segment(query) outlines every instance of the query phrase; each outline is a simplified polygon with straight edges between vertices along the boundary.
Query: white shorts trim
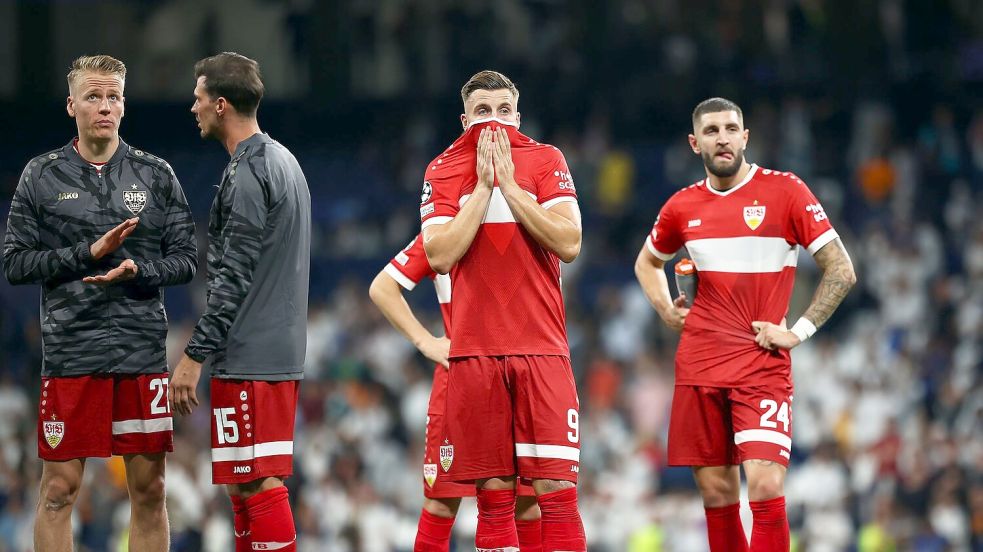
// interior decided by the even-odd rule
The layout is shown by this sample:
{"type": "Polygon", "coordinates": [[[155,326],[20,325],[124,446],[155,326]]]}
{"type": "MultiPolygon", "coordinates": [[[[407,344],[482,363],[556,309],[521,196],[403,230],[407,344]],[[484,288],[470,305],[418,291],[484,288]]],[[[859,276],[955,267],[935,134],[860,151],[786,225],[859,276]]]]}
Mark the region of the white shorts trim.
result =
{"type": "Polygon", "coordinates": [[[746,442],[764,442],[776,444],[790,451],[792,444],[791,438],[784,434],[776,431],[761,429],[752,429],[737,432],[734,436],[734,441],[737,446],[746,442]]]}
{"type": "Polygon", "coordinates": [[[558,445],[548,445],[525,443],[515,443],[515,453],[517,457],[525,457],[548,458],[574,461],[579,462],[580,451],[578,448],[558,445]]]}
{"type": "Polygon", "coordinates": [[[167,431],[173,431],[173,417],[157,418],[145,420],[141,419],[136,419],[117,421],[112,422],[112,435],[118,435],[136,433],[143,433],[143,434],[167,431]]]}
{"type": "Polygon", "coordinates": [[[277,442],[256,443],[255,445],[238,447],[211,448],[212,462],[240,462],[257,458],[281,455],[292,455],[293,449],[293,441],[275,441],[277,442]]]}

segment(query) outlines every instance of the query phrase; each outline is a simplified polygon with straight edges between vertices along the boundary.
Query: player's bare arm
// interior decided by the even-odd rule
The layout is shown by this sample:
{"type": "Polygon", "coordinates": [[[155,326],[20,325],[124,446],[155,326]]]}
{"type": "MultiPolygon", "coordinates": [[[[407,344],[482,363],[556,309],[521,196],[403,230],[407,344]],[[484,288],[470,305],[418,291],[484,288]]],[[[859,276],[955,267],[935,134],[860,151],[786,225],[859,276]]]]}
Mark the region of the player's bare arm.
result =
{"type": "Polygon", "coordinates": [[[424,239],[424,248],[431,266],[438,274],[447,274],[454,265],[468,250],[486,213],[494,182],[493,143],[493,131],[483,128],[478,139],[476,169],[478,180],[475,188],[471,195],[454,218],[445,224],[429,226],[423,229],[424,239]]]}
{"type": "Polygon", "coordinates": [[[507,132],[500,128],[496,133],[496,140],[494,144],[494,165],[500,188],[515,218],[533,237],[540,245],[556,254],[563,262],[570,263],[580,254],[582,238],[581,214],[576,202],[562,202],[547,210],[530,197],[514,180],[515,167],[511,155],[511,147],[507,132]]]}
{"type": "MultiPolygon", "coordinates": [[[[814,331],[826,323],[844,299],[856,282],[856,274],[851,260],[840,239],[836,238],[816,252],[814,257],[823,274],[811,303],[802,318],[813,325],[814,331]]],[[[801,343],[802,339],[792,330],[787,330],[782,326],[756,321],[751,324],[756,332],[756,343],[769,350],[776,348],[789,349],[801,343]]]]}
{"type": "Polygon", "coordinates": [[[397,281],[384,271],[380,271],[371,284],[369,290],[370,298],[394,327],[399,331],[426,357],[432,361],[441,365],[445,368],[450,367],[448,361],[450,341],[447,337],[436,337],[424,327],[413,313],[402,293],[402,288],[397,281]]]}
{"type": "Polygon", "coordinates": [[[681,296],[673,300],[670,294],[668,280],[664,268],[664,261],[652,254],[647,247],[643,246],[636,260],[635,267],[635,274],[647,298],[667,326],[677,332],[681,332],[690,309],[684,307],[685,297],[681,296]]]}

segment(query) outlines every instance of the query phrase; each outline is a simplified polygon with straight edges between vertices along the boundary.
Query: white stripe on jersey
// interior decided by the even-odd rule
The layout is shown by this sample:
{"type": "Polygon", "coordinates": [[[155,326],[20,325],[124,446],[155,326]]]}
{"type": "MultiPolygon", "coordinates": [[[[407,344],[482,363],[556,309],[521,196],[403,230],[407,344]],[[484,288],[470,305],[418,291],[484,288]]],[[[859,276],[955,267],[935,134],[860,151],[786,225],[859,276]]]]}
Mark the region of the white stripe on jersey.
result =
{"type": "Polygon", "coordinates": [[[383,270],[405,289],[411,291],[416,287],[416,283],[414,282],[390,263],[387,263],[383,270]]]}
{"type": "Polygon", "coordinates": [[[737,446],[746,442],[764,442],[776,444],[786,449],[791,449],[792,443],[791,438],[780,432],[771,430],[759,429],[753,429],[736,432],[734,436],[734,441],[737,446]]]}
{"type": "MultiPolygon", "coordinates": [[[[487,209],[482,223],[516,223],[514,216],[500,188],[496,186],[493,188],[487,209]]],[[[463,206],[470,198],[472,194],[467,194],[460,197],[459,202],[459,206],[463,206]]],[[[526,193],[534,200],[538,200],[537,196],[527,191],[526,193]]]]}
{"type": "Polygon", "coordinates": [[[798,246],[789,244],[783,237],[773,237],[746,236],[742,237],[694,239],[686,242],[686,247],[692,257],[698,271],[733,273],[771,273],[780,272],[786,267],[796,267],[798,257],[798,246]]]}
{"type": "Polygon", "coordinates": [[[166,418],[160,418],[144,420],[142,419],[132,419],[112,422],[112,434],[117,435],[135,433],[152,433],[173,430],[173,420],[170,416],[166,418]]]}
{"type": "Polygon", "coordinates": [[[445,274],[444,275],[438,274],[434,280],[434,284],[439,304],[447,304],[451,302],[452,292],[451,279],[449,275],[445,274]]]}
{"type": "Polygon", "coordinates": [[[453,217],[447,216],[436,216],[422,222],[421,230],[427,228],[428,226],[435,225],[445,224],[453,220],[453,217]]]}
{"type": "Polygon", "coordinates": [[[274,442],[257,443],[251,446],[235,447],[211,448],[212,462],[226,462],[230,461],[237,462],[255,459],[263,457],[283,455],[292,455],[293,449],[293,441],[278,441],[274,442]]]}
{"type": "Polygon", "coordinates": [[[815,255],[818,250],[839,237],[837,232],[831,228],[815,239],[807,248],[810,254],[815,255]]]}
{"type": "Polygon", "coordinates": [[[558,445],[548,445],[524,443],[515,443],[515,453],[517,457],[526,457],[547,458],[567,460],[579,462],[580,451],[578,448],[558,445]]]}
{"type": "Polygon", "coordinates": [[[543,208],[548,210],[554,206],[562,203],[569,202],[577,203],[577,199],[572,196],[561,196],[547,201],[541,204],[543,208]]]}
{"type": "Polygon", "coordinates": [[[656,249],[651,232],[646,239],[645,245],[651,253],[658,258],[664,261],[669,261],[675,257],[675,253],[669,254],[661,252],[656,249]]]}

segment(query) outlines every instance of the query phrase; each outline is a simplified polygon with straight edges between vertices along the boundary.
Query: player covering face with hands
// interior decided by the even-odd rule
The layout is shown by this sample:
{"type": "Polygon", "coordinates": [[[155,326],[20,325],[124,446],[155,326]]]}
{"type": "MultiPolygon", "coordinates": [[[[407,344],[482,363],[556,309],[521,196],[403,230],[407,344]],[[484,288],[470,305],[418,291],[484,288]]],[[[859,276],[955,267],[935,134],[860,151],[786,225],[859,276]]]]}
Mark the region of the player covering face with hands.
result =
{"type": "Polygon", "coordinates": [[[462,89],[464,134],[427,166],[420,209],[426,256],[436,273],[449,273],[454,284],[453,333],[449,355],[445,427],[440,439],[438,480],[475,483],[479,515],[476,549],[517,551],[519,543],[515,520],[516,479],[531,480],[540,507],[543,550],[586,550],[586,540],[577,507],[576,481],[579,470],[579,403],[570,365],[560,281],[560,263],[573,261],[580,252],[581,228],[575,188],[564,158],[557,148],[537,142],[519,132],[518,90],[507,77],[494,71],[483,71],[473,76],[462,89]]]}
{"type": "Polygon", "coordinates": [[[646,295],[667,326],[682,333],[676,355],[676,381],[669,428],[669,465],[691,465],[705,505],[711,551],[788,551],[789,537],[783,486],[790,455],[793,393],[789,350],[806,340],[828,320],[856,280],[850,259],[818,200],[795,174],[754,166],[743,157],[749,136],[740,108],[731,101],[716,97],[700,103],[693,112],[690,146],[704,161],[707,178],[677,192],[665,203],[636,261],[635,273],[646,295]],[[823,274],[810,306],[789,330],[785,324],[800,245],[813,255],[823,274]],[[682,296],[672,300],[663,265],[685,246],[700,277],[692,308],[684,308],[682,296]],[[744,468],[754,523],[749,545],[739,517],[740,467],[744,468]]]}

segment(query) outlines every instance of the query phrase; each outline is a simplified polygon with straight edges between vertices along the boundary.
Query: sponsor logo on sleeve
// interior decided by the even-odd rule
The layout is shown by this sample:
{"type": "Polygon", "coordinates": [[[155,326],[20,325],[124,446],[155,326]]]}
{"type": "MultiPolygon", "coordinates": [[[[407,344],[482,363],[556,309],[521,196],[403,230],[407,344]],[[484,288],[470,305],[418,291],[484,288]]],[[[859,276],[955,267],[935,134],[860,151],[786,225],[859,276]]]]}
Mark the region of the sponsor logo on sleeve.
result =
{"type": "Polygon", "coordinates": [[[420,214],[421,218],[433,213],[435,209],[434,203],[429,203],[420,207],[420,214]]]}

